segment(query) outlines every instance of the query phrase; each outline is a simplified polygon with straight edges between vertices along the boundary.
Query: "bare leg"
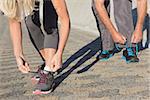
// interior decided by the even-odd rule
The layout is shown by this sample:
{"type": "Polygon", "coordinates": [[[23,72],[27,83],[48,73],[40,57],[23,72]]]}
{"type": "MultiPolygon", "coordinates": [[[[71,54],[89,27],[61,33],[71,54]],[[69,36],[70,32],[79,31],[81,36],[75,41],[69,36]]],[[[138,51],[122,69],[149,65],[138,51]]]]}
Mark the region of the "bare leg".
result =
{"type": "Polygon", "coordinates": [[[44,60],[46,60],[46,58],[44,49],[42,49],[41,51],[40,49],[40,53],[44,60]]]}
{"type": "Polygon", "coordinates": [[[54,56],[56,52],[56,49],[52,48],[47,48],[43,49],[42,53],[45,55],[43,56],[45,60],[46,64],[46,66],[47,66],[51,69],[53,69],[53,66],[51,66],[51,61],[54,56]],[[44,52],[43,53],[43,51],[44,51],[44,52]]]}

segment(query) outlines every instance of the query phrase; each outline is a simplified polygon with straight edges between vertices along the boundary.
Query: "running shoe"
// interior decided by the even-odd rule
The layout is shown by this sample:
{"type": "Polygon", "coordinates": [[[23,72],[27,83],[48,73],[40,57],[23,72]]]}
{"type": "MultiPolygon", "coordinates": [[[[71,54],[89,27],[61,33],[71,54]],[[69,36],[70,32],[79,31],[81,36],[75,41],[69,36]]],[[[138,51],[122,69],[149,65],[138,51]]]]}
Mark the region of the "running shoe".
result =
{"type": "Polygon", "coordinates": [[[39,95],[40,94],[49,94],[52,90],[53,85],[54,81],[54,76],[52,72],[49,72],[45,74],[43,70],[41,70],[40,73],[40,79],[36,85],[36,87],[34,91],[33,90],[33,94],[39,95]]]}
{"type": "Polygon", "coordinates": [[[97,55],[96,59],[99,60],[107,60],[113,56],[114,54],[114,50],[109,50],[111,51],[105,50],[101,52],[99,53],[101,54],[97,55]]]}
{"type": "Polygon", "coordinates": [[[123,51],[123,59],[125,59],[127,63],[130,63],[139,62],[139,58],[137,57],[138,51],[137,47],[131,47],[127,48],[127,49],[123,51]]]}
{"type": "Polygon", "coordinates": [[[44,62],[42,65],[38,66],[38,69],[37,70],[31,78],[32,84],[36,84],[40,79],[40,74],[41,70],[44,70],[45,64],[44,62]]]}

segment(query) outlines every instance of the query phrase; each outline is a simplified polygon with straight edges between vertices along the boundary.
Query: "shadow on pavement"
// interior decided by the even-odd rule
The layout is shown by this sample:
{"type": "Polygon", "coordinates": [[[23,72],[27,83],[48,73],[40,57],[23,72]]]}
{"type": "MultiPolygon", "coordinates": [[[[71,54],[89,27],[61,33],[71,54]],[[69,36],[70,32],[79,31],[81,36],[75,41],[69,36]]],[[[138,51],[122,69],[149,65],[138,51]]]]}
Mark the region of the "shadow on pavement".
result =
{"type": "MultiPolygon", "coordinates": [[[[61,68],[58,72],[60,75],[55,79],[55,84],[53,90],[53,91],[60,85],[62,81],[68,77],[72,72],[83,64],[97,54],[97,51],[98,53],[101,49],[100,48],[100,38],[96,38],[95,40],[88,44],[83,47],[75,53],[64,62],[62,69],[61,68]],[[73,62],[77,59],[80,58],[76,64],[67,71],[61,74],[60,73],[66,68],[73,62]]],[[[77,72],[78,74],[86,71],[92,67],[97,61],[95,58],[95,61],[90,64],[81,70],[77,72]]]]}
{"type": "MultiPolygon", "coordinates": [[[[99,52],[102,48],[102,44],[101,44],[102,42],[100,38],[96,38],[95,40],[88,44],[83,47],[79,50],[66,60],[66,62],[64,62],[63,67],[57,72],[60,74],[55,80],[55,84],[53,88],[53,92],[63,81],[63,80],[67,78],[72,72],[83,64],[97,54],[97,52],[99,52]],[[61,74],[62,71],[68,67],[71,63],[80,58],[81,56],[81,58],[75,65],[65,72],[61,74]]],[[[149,27],[150,23],[150,17],[147,15],[145,19],[144,28],[143,26],[143,31],[146,30],[147,30],[147,40],[144,46],[143,47],[142,43],[143,42],[139,43],[140,50],[144,50],[144,49],[148,48],[148,46],[150,42],[150,25],[149,27]]],[[[79,74],[87,71],[94,65],[99,61],[95,59],[95,61],[94,61],[90,64],[85,67],[77,72],[79,74]]],[[[136,25],[137,19],[137,12],[135,8],[132,13],[133,13],[133,17],[134,25],[136,25]]],[[[100,33],[100,30],[98,26],[99,26],[98,23],[97,23],[97,27],[100,33]]],[[[95,15],[96,21],[97,22],[98,22],[98,20],[95,15]]]]}

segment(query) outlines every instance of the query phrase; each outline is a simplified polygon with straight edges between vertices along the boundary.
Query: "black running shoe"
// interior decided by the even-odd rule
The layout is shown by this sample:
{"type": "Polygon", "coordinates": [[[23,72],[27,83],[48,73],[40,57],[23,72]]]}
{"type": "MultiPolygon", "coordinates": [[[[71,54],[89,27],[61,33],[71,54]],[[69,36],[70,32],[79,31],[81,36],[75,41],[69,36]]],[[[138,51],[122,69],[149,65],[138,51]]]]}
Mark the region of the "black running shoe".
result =
{"type": "Polygon", "coordinates": [[[101,54],[97,55],[96,59],[99,60],[107,60],[113,56],[114,54],[114,50],[109,50],[111,51],[105,50],[101,52],[99,53],[101,54]]]}
{"type": "Polygon", "coordinates": [[[119,47],[119,44],[117,43],[115,43],[114,53],[118,53],[122,51],[123,48],[119,47]]]}
{"type": "Polygon", "coordinates": [[[130,63],[139,62],[139,58],[137,57],[137,53],[138,51],[136,47],[129,47],[131,48],[127,48],[127,49],[123,51],[123,59],[125,59],[127,63],[130,63]]]}

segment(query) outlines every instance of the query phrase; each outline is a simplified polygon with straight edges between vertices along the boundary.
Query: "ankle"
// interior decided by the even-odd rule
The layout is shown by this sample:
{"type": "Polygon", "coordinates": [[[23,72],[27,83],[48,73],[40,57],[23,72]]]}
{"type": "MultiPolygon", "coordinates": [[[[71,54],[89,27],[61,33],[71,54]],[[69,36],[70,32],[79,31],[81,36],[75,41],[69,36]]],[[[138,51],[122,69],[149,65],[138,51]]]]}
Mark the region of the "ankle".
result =
{"type": "Polygon", "coordinates": [[[44,68],[44,71],[51,72],[53,72],[52,68],[46,65],[44,68]]]}

